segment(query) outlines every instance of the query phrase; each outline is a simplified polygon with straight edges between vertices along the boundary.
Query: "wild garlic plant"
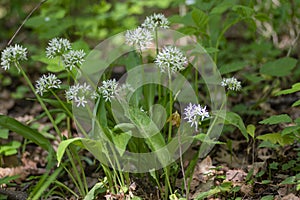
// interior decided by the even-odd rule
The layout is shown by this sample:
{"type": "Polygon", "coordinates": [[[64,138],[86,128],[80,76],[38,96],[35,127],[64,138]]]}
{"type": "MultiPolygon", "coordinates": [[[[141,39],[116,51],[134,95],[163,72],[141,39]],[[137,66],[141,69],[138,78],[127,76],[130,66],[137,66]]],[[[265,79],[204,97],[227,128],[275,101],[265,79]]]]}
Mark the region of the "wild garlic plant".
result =
{"type": "MultiPolygon", "coordinates": [[[[133,73],[137,81],[121,83],[108,73],[104,73],[103,78],[94,84],[82,68],[88,56],[84,50],[74,50],[70,41],[64,38],[55,38],[49,41],[45,54],[48,59],[58,59],[58,65],[63,65],[67,75],[67,80],[59,79],[60,76],[52,73],[44,74],[37,80],[34,87],[26,73],[18,62],[27,60],[27,49],[19,45],[7,47],[1,54],[1,67],[7,71],[12,65],[16,66],[25,79],[53,125],[55,131],[61,139],[61,143],[57,151],[57,158],[59,165],[63,166],[75,184],[82,198],[89,192],[82,162],[76,147],[69,145],[78,143],[89,151],[99,160],[109,185],[107,189],[112,194],[128,191],[131,180],[128,172],[141,173],[149,172],[160,191],[162,198],[168,199],[170,194],[175,194],[174,188],[177,176],[181,171],[184,181],[184,188],[181,195],[188,198],[189,190],[189,185],[186,181],[191,179],[193,171],[199,156],[195,156],[189,168],[185,169],[183,165],[182,155],[198,136],[204,133],[218,137],[213,128],[219,121],[219,113],[211,112],[212,106],[198,103],[205,100],[199,98],[198,77],[198,71],[191,69],[194,61],[192,53],[187,51],[183,45],[179,46],[175,42],[171,44],[164,44],[160,49],[159,38],[161,30],[168,31],[171,22],[162,14],[153,14],[145,19],[143,23],[135,29],[126,31],[123,36],[124,44],[133,49],[130,53],[138,56],[130,58],[139,60],[133,63],[141,64],[141,68],[133,67],[133,70],[128,69],[127,74],[133,73]],[[53,96],[67,116],[68,139],[64,137],[45,103],[49,101],[49,95],[53,96]],[[141,154],[140,159],[159,164],[152,166],[162,166],[162,171],[146,168],[149,166],[138,166],[140,160],[129,157],[125,163],[121,159],[129,153],[141,154]],[[88,131],[74,115],[74,109],[78,110],[81,114],[93,120],[86,120],[91,127],[88,131]],[[196,83],[190,100],[188,96],[182,97],[180,93],[192,87],[184,81],[189,79],[196,83]],[[78,132],[84,137],[74,139],[71,127],[73,120],[76,124],[78,132]],[[152,77],[156,82],[135,86],[140,80],[144,81],[152,77]],[[148,160],[143,155],[159,152],[153,160],[148,160]],[[66,151],[71,169],[61,160],[66,151]],[[149,69],[154,70],[155,74],[148,74],[149,69]],[[83,82],[78,79],[80,76],[85,78],[83,82]],[[80,165],[80,172],[77,171],[77,165],[80,165]],[[190,142],[188,146],[183,145],[188,141],[190,142]],[[174,155],[179,152],[179,157],[173,156],[174,155]],[[115,118],[116,112],[120,118],[115,118]],[[151,65],[146,65],[149,60],[151,65]],[[102,133],[105,139],[101,138],[102,133]],[[180,101],[185,101],[181,105],[180,101]],[[178,157],[180,161],[176,161],[178,157]]],[[[229,90],[241,90],[241,83],[234,78],[220,80],[219,84],[229,90]]],[[[113,68],[115,63],[110,63],[109,67],[113,68]]],[[[222,105],[218,105],[222,110],[224,106],[224,100],[222,105]]],[[[207,140],[201,140],[204,144],[207,140]]],[[[198,154],[202,151],[200,147],[198,154]]]]}
{"type": "MultiPolygon", "coordinates": [[[[22,75],[26,81],[32,91],[35,95],[38,101],[52,124],[56,134],[58,135],[61,140],[63,140],[63,136],[62,132],[55,121],[55,119],[46,105],[46,98],[44,99],[45,94],[48,93],[52,94],[62,106],[63,110],[67,113],[68,117],[73,118],[71,111],[64,103],[65,99],[63,99],[58,95],[61,90],[61,85],[64,83],[54,74],[50,73],[42,75],[36,82],[35,87],[26,72],[20,63],[20,61],[27,60],[27,49],[19,44],[15,44],[4,49],[1,54],[1,66],[4,70],[8,70],[12,67],[15,66],[22,75]]],[[[63,62],[67,70],[72,69],[73,66],[79,67],[83,61],[85,54],[82,50],[76,51],[71,50],[71,44],[68,39],[59,38],[55,38],[50,41],[46,50],[46,57],[52,59],[58,56],[64,58],[63,62]]],[[[88,192],[88,188],[84,172],[82,165],[81,160],[77,152],[74,148],[70,148],[70,149],[66,151],[70,165],[70,169],[66,161],[63,166],[64,167],[75,184],[81,196],[85,196],[88,192]],[[80,172],[77,171],[77,166],[80,165],[80,172]]],[[[70,138],[72,134],[71,131],[71,123],[68,119],[68,134],[70,138]]],[[[76,99],[78,104],[83,105],[84,100],[80,99],[76,99]]]]}

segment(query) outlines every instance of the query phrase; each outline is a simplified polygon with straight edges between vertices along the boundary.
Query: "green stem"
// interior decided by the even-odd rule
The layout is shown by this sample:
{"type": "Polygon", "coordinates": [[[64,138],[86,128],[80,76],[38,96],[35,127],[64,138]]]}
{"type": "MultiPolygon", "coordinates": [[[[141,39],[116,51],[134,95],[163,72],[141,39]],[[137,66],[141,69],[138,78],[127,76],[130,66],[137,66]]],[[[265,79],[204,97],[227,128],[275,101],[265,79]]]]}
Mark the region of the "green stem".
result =
{"type": "MultiPolygon", "coordinates": [[[[28,84],[30,88],[35,95],[41,106],[45,112],[52,124],[55,130],[59,136],[61,140],[63,140],[63,136],[62,136],[61,132],[57,126],[54,119],[53,118],[50,113],[40,96],[37,93],[29,78],[21,66],[17,63],[16,62],[17,67],[20,71],[28,84]]],[[[82,185],[81,179],[77,171],[76,165],[75,164],[73,160],[69,151],[68,149],[67,151],[66,151],[69,158],[72,166],[74,170],[76,176],[78,180],[77,180],[79,183],[79,185],[81,187],[77,188],[82,190],[83,186],[82,185]]],[[[85,194],[84,190],[82,192],[81,190],[83,196],[85,194]]]]}
{"type": "MultiPolygon", "coordinates": [[[[173,101],[172,96],[172,80],[171,73],[169,70],[168,74],[169,80],[169,105],[170,115],[169,113],[170,118],[168,134],[168,142],[170,142],[172,138],[172,118],[171,120],[172,114],[173,101]]],[[[170,184],[170,178],[169,180],[170,170],[170,166],[167,166],[165,169],[165,199],[167,200],[168,198],[169,192],[172,193],[172,188],[170,184]]]]}
{"type": "Polygon", "coordinates": [[[172,119],[171,121],[172,113],[173,102],[172,95],[172,83],[171,76],[171,72],[169,72],[169,91],[170,89],[169,96],[169,109],[170,113],[169,116],[170,118],[168,134],[168,142],[170,142],[172,137],[172,119]]]}
{"type": "Polygon", "coordinates": [[[85,137],[88,138],[89,138],[89,137],[86,132],[81,125],[76,119],[77,118],[74,118],[72,113],[71,112],[65,105],[53,90],[50,89],[51,92],[54,96],[59,102],[64,109],[71,118],[75,121],[77,126],[85,137]]]}
{"type": "Polygon", "coordinates": [[[62,135],[61,132],[57,126],[54,119],[53,118],[50,113],[40,96],[36,93],[36,91],[29,78],[21,66],[17,63],[18,67],[23,76],[28,84],[30,88],[37,98],[37,99],[51,122],[54,128],[58,135],[59,135],[60,139],[62,139],[62,135]]]}

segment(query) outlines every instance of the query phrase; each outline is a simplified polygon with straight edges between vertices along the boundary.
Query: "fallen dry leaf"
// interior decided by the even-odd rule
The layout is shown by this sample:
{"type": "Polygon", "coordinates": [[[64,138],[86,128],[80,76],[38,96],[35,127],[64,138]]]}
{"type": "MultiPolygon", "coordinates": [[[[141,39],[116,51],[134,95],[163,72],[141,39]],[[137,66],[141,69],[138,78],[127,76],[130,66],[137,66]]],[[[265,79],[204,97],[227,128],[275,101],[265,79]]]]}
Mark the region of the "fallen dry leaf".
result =
{"type": "Polygon", "coordinates": [[[9,177],[12,176],[19,175],[18,181],[17,179],[16,182],[19,183],[20,183],[20,181],[25,179],[29,174],[41,174],[45,172],[45,169],[37,168],[36,163],[28,158],[28,154],[29,155],[26,151],[23,155],[21,160],[23,164],[24,165],[10,168],[0,168],[0,178],[3,178],[9,176],[9,177]]]}
{"type": "Polygon", "coordinates": [[[281,198],[281,200],[300,200],[300,198],[291,193],[290,194],[286,196],[281,198]]]}

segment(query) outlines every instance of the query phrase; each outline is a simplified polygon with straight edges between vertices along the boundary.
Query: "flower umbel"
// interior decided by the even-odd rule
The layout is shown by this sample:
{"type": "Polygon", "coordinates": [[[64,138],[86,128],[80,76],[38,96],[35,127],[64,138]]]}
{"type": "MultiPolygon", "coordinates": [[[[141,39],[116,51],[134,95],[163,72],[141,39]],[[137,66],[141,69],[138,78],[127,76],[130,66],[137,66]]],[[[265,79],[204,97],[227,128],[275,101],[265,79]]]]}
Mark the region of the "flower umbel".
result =
{"type": "Polygon", "coordinates": [[[178,71],[180,71],[184,69],[188,62],[187,59],[180,50],[176,47],[170,46],[166,46],[160,51],[155,60],[154,63],[160,68],[161,72],[168,72],[169,75],[178,71]]]}
{"type": "Polygon", "coordinates": [[[46,56],[49,58],[53,58],[57,56],[61,56],[63,54],[67,51],[71,49],[71,44],[69,40],[62,38],[53,38],[53,39],[49,41],[48,46],[46,49],[46,56]]]}
{"type": "Polygon", "coordinates": [[[83,50],[71,50],[67,53],[62,55],[63,57],[63,61],[65,65],[65,66],[68,70],[72,70],[72,69],[80,66],[84,62],[84,58],[86,54],[85,53],[83,50]]]}
{"type": "Polygon", "coordinates": [[[206,111],[206,106],[203,107],[199,104],[194,104],[190,103],[184,110],[184,115],[185,115],[184,119],[187,119],[187,122],[191,124],[191,127],[195,126],[195,130],[198,131],[198,125],[202,123],[200,122],[204,120],[204,119],[209,117],[209,114],[207,110],[206,111]]]}
{"type": "Polygon", "coordinates": [[[118,93],[118,89],[117,91],[118,85],[118,84],[115,79],[113,79],[111,80],[103,81],[102,84],[102,86],[98,88],[100,93],[101,93],[103,97],[105,100],[106,101],[111,101],[111,98],[114,98],[118,93]]]}
{"type": "Polygon", "coordinates": [[[62,82],[56,76],[56,75],[48,73],[50,74],[46,75],[45,74],[36,81],[36,93],[41,95],[42,97],[43,95],[43,93],[48,91],[52,88],[60,88],[60,86],[62,82]]]}
{"type": "MultiPolygon", "coordinates": [[[[15,44],[13,47],[12,45],[4,49],[1,54],[1,66],[4,70],[8,70],[12,64],[15,64],[19,62],[17,61],[27,60],[27,49],[21,46],[22,45],[15,44]]],[[[17,65],[16,67],[18,67],[17,65]]],[[[19,68],[18,69],[19,71],[19,68]]]]}
{"type": "Polygon", "coordinates": [[[125,35],[125,41],[127,45],[133,46],[140,50],[143,50],[147,48],[151,45],[151,41],[153,40],[153,36],[150,31],[144,28],[139,27],[133,30],[127,30],[126,34],[125,35]]]}
{"type": "Polygon", "coordinates": [[[160,27],[165,29],[169,28],[169,22],[167,18],[162,14],[160,13],[158,14],[154,13],[153,15],[146,17],[145,21],[143,22],[142,27],[152,30],[156,30],[155,29],[160,27]]]}
{"type": "Polygon", "coordinates": [[[237,78],[234,77],[230,78],[223,78],[222,83],[221,81],[221,86],[225,87],[229,90],[237,91],[241,90],[241,82],[236,79],[237,78]]]}
{"type": "Polygon", "coordinates": [[[91,87],[91,86],[86,83],[82,84],[78,84],[80,83],[77,84],[72,86],[66,91],[66,98],[69,100],[74,100],[75,103],[77,103],[76,107],[81,107],[79,106],[86,107],[84,106],[88,103],[87,99],[93,99],[94,92],[93,94],[91,87]]]}

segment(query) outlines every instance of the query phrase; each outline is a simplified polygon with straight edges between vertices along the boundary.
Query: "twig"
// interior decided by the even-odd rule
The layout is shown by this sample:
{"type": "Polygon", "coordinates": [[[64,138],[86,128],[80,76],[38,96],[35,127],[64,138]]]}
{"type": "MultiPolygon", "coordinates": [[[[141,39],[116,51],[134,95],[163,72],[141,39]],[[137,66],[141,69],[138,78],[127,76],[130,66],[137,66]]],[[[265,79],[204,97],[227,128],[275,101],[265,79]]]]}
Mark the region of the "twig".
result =
{"type": "Polygon", "coordinates": [[[34,12],[36,10],[45,2],[48,0],[43,0],[39,2],[31,11],[23,21],[21,25],[19,26],[17,30],[7,44],[8,47],[12,42],[13,40],[19,32],[23,26],[29,18],[34,12]]]}
{"type": "Polygon", "coordinates": [[[182,156],[183,156],[182,153],[181,142],[180,133],[180,129],[178,132],[179,151],[180,157],[180,161],[181,169],[183,177],[184,186],[186,193],[186,198],[188,199],[189,194],[188,193],[188,187],[186,182],[186,178],[184,168],[182,156]]]}

